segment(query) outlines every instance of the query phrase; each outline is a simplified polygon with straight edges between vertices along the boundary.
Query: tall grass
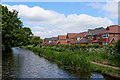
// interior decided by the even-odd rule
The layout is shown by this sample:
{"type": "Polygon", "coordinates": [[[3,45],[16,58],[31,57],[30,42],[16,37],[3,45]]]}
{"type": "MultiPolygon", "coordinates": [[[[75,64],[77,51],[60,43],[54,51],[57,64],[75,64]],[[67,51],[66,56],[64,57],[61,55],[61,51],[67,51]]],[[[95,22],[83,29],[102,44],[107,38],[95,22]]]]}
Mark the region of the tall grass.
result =
{"type": "Polygon", "coordinates": [[[119,71],[112,69],[108,68],[104,68],[94,65],[90,63],[92,61],[101,63],[106,60],[107,64],[115,66],[120,66],[120,62],[119,60],[120,56],[119,54],[115,54],[115,50],[114,50],[113,46],[106,46],[90,45],[86,46],[74,45],[43,45],[40,49],[40,46],[33,47],[29,47],[25,46],[21,48],[23,48],[31,50],[37,54],[38,55],[45,57],[47,59],[52,60],[56,62],[64,67],[75,70],[79,70],[79,69],[83,70],[87,70],[88,72],[88,70],[99,71],[99,70],[103,71],[103,72],[107,70],[108,71],[110,71],[120,73],[119,71]]]}

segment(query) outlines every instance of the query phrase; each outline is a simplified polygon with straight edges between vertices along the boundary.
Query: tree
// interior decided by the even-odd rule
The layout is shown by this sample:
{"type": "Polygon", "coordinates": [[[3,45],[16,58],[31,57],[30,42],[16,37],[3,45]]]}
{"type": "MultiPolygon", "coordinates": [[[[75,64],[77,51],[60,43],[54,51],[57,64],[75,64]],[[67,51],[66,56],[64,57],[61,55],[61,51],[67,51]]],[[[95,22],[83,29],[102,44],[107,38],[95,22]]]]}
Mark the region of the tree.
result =
{"type": "Polygon", "coordinates": [[[16,10],[10,11],[9,12],[8,8],[1,5],[0,6],[1,8],[2,6],[2,48],[3,48],[7,51],[9,51],[11,48],[12,47],[23,45],[28,45],[30,42],[30,40],[33,34],[32,33],[30,29],[31,28],[25,27],[23,29],[23,26],[22,28],[23,24],[21,20],[20,19],[19,17],[18,19],[18,12],[16,10]]]}
{"type": "Polygon", "coordinates": [[[34,44],[34,46],[38,46],[37,45],[42,43],[44,41],[41,39],[39,38],[41,37],[36,36],[32,37],[31,42],[30,40],[31,44],[34,44]]]}
{"type": "Polygon", "coordinates": [[[118,42],[115,42],[114,47],[115,45],[116,54],[120,54],[120,40],[116,41],[118,42]]]}

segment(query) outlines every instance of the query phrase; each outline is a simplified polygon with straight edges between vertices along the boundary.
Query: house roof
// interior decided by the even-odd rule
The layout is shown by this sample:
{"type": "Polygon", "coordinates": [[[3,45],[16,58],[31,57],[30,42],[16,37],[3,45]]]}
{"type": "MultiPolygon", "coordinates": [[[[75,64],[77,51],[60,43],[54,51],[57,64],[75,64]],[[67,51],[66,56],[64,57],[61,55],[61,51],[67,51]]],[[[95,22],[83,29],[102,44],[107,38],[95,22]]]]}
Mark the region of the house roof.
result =
{"type": "Polygon", "coordinates": [[[67,38],[74,38],[80,33],[67,33],[67,38]]]}
{"type": "Polygon", "coordinates": [[[98,38],[97,40],[93,40],[92,42],[99,42],[98,38]]]}
{"type": "Polygon", "coordinates": [[[79,33],[76,37],[85,37],[87,33],[88,32],[83,32],[79,33]]]}
{"type": "Polygon", "coordinates": [[[44,41],[52,41],[52,38],[45,38],[44,41]]]}
{"type": "Polygon", "coordinates": [[[58,40],[58,37],[52,37],[52,40],[58,40]]]}
{"type": "Polygon", "coordinates": [[[58,40],[62,39],[66,39],[66,35],[58,35],[58,40]]]}
{"type": "Polygon", "coordinates": [[[77,44],[84,43],[88,43],[88,40],[87,39],[83,39],[83,40],[76,42],[77,44]]]}
{"type": "Polygon", "coordinates": [[[120,26],[116,25],[111,25],[113,26],[109,26],[105,29],[98,33],[98,34],[109,33],[120,33],[120,26]]]}
{"type": "Polygon", "coordinates": [[[99,27],[99,28],[92,29],[88,29],[88,31],[87,35],[90,35],[88,34],[92,35],[96,35],[103,30],[105,29],[103,27],[99,27]]]}

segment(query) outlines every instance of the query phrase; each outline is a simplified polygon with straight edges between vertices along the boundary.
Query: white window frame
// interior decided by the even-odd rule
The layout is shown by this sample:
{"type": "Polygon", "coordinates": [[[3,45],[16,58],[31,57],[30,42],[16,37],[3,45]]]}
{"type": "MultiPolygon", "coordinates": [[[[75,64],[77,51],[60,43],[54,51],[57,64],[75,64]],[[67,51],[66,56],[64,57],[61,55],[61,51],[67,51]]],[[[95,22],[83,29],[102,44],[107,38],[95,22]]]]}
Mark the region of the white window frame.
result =
{"type": "Polygon", "coordinates": [[[102,38],[108,38],[109,36],[109,34],[104,34],[103,33],[102,38]]]}
{"type": "Polygon", "coordinates": [[[49,43],[51,42],[53,41],[49,41],[49,43]]]}
{"type": "Polygon", "coordinates": [[[70,39],[67,39],[67,41],[70,41],[70,39]]]}
{"type": "Polygon", "coordinates": [[[102,42],[102,45],[108,45],[108,43],[106,42],[102,42]]]}
{"type": "Polygon", "coordinates": [[[76,40],[80,40],[80,37],[77,37],[76,40]]]}
{"type": "Polygon", "coordinates": [[[57,43],[61,41],[59,40],[57,40],[57,43]]]}
{"type": "Polygon", "coordinates": [[[100,39],[100,36],[97,36],[97,39],[100,39]]]}

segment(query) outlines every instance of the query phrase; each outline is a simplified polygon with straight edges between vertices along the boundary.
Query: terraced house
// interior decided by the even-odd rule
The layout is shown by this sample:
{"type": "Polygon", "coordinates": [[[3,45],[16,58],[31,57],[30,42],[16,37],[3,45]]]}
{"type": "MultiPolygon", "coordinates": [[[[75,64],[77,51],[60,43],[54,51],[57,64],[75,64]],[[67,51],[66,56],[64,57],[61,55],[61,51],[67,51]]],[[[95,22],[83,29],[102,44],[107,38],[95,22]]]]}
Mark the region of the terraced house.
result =
{"type": "Polygon", "coordinates": [[[88,39],[87,41],[86,36],[87,32],[83,32],[79,33],[76,37],[76,43],[74,44],[86,45],[88,44],[88,39]]]}
{"type": "Polygon", "coordinates": [[[58,35],[58,39],[57,44],[67,44],[66,39],[66,35],[58,35]]]}
{"type": "Polygon", "coordinates": [[[52,42],[52,38],[45,38],[44,40],[44,44],[51,44],[52,42]]]}
{"type": "Polygon", "coordinates": [[[58,37],[52,37],[52,44],[57,44],[58,37]]]}
{"type": "Polygon", "coordinates": [[[67,33],[67,38],[66,36],[67,40],[67,44],[74,44],[76,41],[76,36],[80,33],[67,33]]]}
{"type": "Polygon", "coordinates": [[[116,25],[113,25],[109,26],[105,29],[98,33],[99,38],[98,36],[98,42],[96,43],[101,43],[103,45],[112,45],[115,41],[120,40],[120,26],[116,25]]]}
{"type": "Polygon", "coordinates": [[[92,45],[111,45],[118,40],[120,40],[120,26],[116,25],[112,25],[110,26],[109,26],[106,28],[101,27],[93,29],[88,29],[88,30],[87,32],[75,33],[67,33],[67,35],[58,35],[58,37],[46,38],[45,38],[44,42],[47,44],[69,44],[67,45],[72,44],[74,44],[87,45],[87,44],[92,45]]]}
{"type": "Polygon", "coordinates": [[[100,44],[102,43],[98,43],[99,37],[98,33],[102,31],[103,30],[105,29],[102,27],[99,28],[92,29],[88,29],[88,31],[86,35],[86,39],[88,40],[88,44],[92,44],[90,45],[95,44],[100,44]]]}

